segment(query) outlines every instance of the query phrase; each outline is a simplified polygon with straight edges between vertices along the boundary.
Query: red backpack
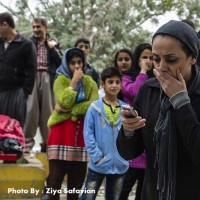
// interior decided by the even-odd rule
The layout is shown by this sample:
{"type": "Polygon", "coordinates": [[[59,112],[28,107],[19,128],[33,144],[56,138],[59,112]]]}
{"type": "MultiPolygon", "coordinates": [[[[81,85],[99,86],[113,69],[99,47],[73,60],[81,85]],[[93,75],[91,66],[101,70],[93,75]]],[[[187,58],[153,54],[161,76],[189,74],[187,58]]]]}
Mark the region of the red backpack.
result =
{"type": "Polygon", "coordinates": [[[19,122],[15,119],[13,119],[8,116],[4,115],[0,115],[0,150],[1,150],[5,153],[11,153],[22,154],[24,146],[25,146],[25,138],[23,133],[22,128],[19,122]]]}

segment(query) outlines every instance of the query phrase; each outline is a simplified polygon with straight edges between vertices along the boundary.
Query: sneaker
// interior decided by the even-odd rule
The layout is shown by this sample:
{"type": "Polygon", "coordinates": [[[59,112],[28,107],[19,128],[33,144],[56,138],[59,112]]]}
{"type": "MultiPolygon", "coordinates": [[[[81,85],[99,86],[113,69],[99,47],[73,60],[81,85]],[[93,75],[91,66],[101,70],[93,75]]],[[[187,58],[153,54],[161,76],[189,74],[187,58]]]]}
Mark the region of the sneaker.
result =
{"type": "Polygon", "coordinates": [[[25,146],[24,150],[23,148],[23,153],[26,154],[30,154],[31,150],[32,152],[32,147],[28,146],[25,146]]]}

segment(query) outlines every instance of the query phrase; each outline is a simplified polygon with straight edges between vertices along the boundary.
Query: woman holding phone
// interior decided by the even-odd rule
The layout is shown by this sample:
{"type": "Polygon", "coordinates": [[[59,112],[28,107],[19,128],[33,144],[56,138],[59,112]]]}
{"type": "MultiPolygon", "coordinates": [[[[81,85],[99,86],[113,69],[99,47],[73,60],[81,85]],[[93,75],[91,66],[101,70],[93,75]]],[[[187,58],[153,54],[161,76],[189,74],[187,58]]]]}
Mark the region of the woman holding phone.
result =
{"type": "Polygon", "coordinates": [[[141,200],[177,200],[200,199],[200,192],[199,188],[200,182],[200,104],[200,69],[195,65],[197,57],[199,53],[199,39],[194,29],[184,22],[171,20],[159,28],[153,36],[152,43],[152,48],[154,67],[154,73],[156,78],[150,79],[143,85],[135,100],[134,107],[138,112],[139,116],[135,118],[126,118],[126,110],[122,112],[122,117],[123,126],[119,134],[117,142],[118,150],[122,157],[128,160],[140,154],[145,150],[147,159],[145,176],[141,200]]]}

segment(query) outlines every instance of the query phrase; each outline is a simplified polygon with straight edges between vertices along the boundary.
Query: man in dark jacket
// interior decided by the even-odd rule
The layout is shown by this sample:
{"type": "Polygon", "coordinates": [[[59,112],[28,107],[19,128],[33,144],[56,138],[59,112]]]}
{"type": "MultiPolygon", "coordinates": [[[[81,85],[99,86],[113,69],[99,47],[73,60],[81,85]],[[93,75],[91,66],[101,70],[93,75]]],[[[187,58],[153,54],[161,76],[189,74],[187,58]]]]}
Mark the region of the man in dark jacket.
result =
{"type": "Polygon", "coordinates": [[[94,79],[93,80],[97,83],[98,89],[100,85],[100,80],[99,73],[97,71],[87,60],[88,55],[90,51],[90,41],[86,38],[79,38],[75,43],[75,47],[82,49],[85,55],[86,60],[85,69],[85,74],[90,76],[94,79]]]}
{"type": "Polygon", "coordinates": [[[47,31],[48,30],[47,19],[39,17],[34,19],[32,23],[33,35],[30,39],[32,40],[37,50],[37,72],[34,87],[32,93],[28,99],[27,106],[27,115],[26,122],[24,127],[24,131],[26,139],[26,151],[30,151],[35,144],[34,137],[36,133],[37,128],[39,127],[43,142],[41,145],[41,151],[46,151],[46,144],[48,136],[49,131],[47,127],[47,121],[52,111],[55,104],[54,99],[53,89],[52,87],[57,67],[60,65],[62,53],[57,42],[55,40],[51,39],[47,31]]]}
{"type": "Polygon", "coordinates": [[[16,119],[20,122],[22,127],[23,127],[25,119],[26,109],[26,101],[29,94],[31,94],[33,87],[35,78],[36,66],[36,53],[35,48],[31,41],[27,39],[15,30],[15,24],[12,16],[9,12],[0,13],[0,114],[4,114],[16,119]]]}

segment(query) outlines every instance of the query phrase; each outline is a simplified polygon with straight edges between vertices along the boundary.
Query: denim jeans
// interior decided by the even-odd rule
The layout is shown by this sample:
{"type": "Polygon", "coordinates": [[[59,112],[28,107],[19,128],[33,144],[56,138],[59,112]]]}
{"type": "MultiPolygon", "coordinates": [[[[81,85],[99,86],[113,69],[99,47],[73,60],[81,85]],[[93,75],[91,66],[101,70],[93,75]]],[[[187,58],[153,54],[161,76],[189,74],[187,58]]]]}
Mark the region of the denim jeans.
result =
{"type": "Polygon", "coordinates": [[[124,179],[125,175],[126,174],[104,174],[98,173],[90,169],[88,169],[88,172],[85,186],[83,189],[88,192],[83,193],[80,199],[81,200],[95,200],[99,189],[102,183],[104,178],[106,178],[105,193],[105,199],[108,200],[118,200],[120,195],[124,179]],[[96,192],[91,192],[94,191],[96,192]]]}

